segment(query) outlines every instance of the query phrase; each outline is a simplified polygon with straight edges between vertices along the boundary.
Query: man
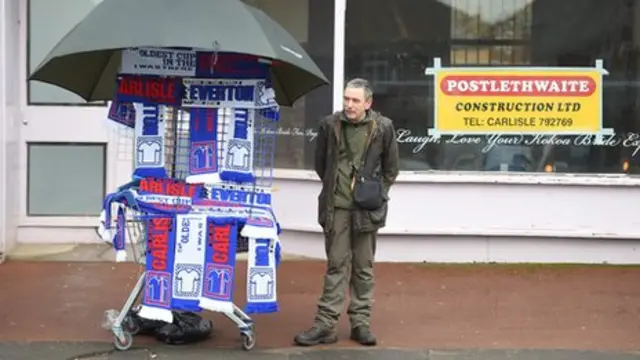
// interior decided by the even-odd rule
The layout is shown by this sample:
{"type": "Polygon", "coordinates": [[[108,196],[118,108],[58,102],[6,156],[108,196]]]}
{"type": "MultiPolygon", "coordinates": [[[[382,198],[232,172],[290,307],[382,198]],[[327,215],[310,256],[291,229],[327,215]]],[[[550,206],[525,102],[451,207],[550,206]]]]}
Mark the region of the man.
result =
{"type": "Polygon", "coordinates": [[[323,119],[319,125],[315,155],[315,169],[323,184],[318,201],[318,220],[324,231],[326,255],[328,260],[323,289],[320,299],[314,324],[310,329],[297,335],[294,340],[296,344],[303,346],[334,343],[337,339],[335,328],[344,306],[348,284],[351,301],[347,311],[351,324],[351,339],[363,345],[374,346],[378,342],[370,329],[370,322],[374,282],[373,268],[377,231],[385,225],[387,210],[388,191],[398,175],[398,152],[395,131],[391,120],[370,109],[372,104],[372,89],[365,79],[353,79],[345,86],[343,110],[323,119]],[[384,203],[381,208],[373,211],[366,211],[354,204],[352,192],[355,172],[359,169],[363,175],[378,176],[382,182],[384,203]]]}

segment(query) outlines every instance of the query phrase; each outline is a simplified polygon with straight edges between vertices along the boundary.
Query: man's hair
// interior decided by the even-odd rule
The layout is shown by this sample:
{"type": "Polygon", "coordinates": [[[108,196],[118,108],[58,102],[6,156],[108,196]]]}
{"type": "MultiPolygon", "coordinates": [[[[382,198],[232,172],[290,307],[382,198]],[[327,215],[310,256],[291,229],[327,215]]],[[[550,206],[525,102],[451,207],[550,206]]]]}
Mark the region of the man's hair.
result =
{"type": "Polygon", "coordinates": [[[352,88],[363,89],[364,93],[365,99],[371,99],[373,95],[373,90],[368,81],[362,78],[355,78],[350,80],[346,83],[345,89],[346,88],[352,88]]]}

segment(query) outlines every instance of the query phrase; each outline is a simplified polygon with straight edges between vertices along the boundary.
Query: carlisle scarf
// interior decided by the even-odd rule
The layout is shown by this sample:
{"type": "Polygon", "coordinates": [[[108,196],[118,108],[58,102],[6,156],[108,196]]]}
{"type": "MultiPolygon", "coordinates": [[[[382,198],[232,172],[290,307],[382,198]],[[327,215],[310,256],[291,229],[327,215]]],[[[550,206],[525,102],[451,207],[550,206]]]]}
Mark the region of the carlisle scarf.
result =
{"type": "Polygon", "coordinates": [[[171,241],[175,238],[175,218],[172,216],[150,216],[147,222],[147,249],[146,268],[144,284],[144,292],[140,309],[139,316],[146,319],[163,321],[170,323],[173,321],[172,310],[172,297],[175,241],[171,241]]]}
{"type": "Polygon", "coordinates": [[[217,218],[209,217],[207,223],[208,246],[206,246],[204,286],[199,304],[203,309],[230,314],[233,314],[233,290],[235,275],[235,270],[237,243],[237,223],[234,219],[226,218],[217,218]]]}

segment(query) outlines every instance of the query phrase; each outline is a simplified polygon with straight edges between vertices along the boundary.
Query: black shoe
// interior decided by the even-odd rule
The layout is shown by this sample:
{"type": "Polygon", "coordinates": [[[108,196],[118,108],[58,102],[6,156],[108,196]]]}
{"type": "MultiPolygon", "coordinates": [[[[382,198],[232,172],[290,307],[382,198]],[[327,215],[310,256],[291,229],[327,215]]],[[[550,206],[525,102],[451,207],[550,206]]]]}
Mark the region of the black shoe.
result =
{"type": "Polygon", "coordinates": [[[303,346],[313,346],[321,344],[330,344],[338,342],[338,338],[333,329],[316,324],[308,330],[299,334],[295,336],[294,341],[296,345],[303,346]]]}
{"type": "Polygon", "coordinates": [[[359,326],[352,329],[350,338],[355,341],[361,345],[366,346],[373,346],[377,345],[377,339],[372,333],[369,327],[365,326],[359,326]]]}

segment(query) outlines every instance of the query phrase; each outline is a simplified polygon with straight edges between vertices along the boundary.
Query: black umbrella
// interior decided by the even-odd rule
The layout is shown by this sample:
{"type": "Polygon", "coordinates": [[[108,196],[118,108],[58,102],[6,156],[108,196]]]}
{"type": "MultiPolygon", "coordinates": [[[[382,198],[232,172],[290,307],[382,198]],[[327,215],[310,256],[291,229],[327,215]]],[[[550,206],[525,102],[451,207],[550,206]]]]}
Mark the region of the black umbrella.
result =
{"type": "Polygon", "coordinates": [[[143,47],[170,48],[191,48],[197,50],[247,54],[275,61],[270,72],[278,104],[289,107],[300,97],[317,87],[329,83],[327,79],[307,53],[286,30],[260,10],[245,4],[240,0],[105,0],[98,5],[60,41],[31,75],[29,79],[56,85],[77,94],[87,101],[111,101],[115,93],[115,80],[120,68],[122,50],[143,47]]]}

